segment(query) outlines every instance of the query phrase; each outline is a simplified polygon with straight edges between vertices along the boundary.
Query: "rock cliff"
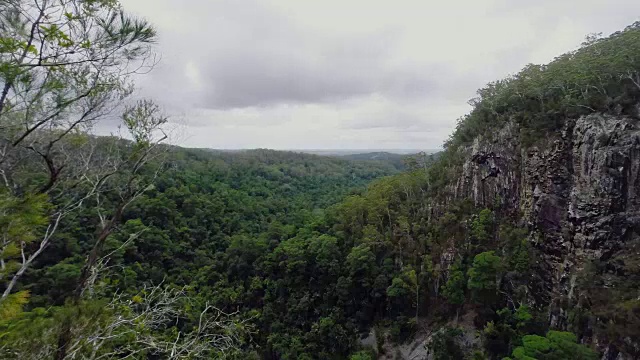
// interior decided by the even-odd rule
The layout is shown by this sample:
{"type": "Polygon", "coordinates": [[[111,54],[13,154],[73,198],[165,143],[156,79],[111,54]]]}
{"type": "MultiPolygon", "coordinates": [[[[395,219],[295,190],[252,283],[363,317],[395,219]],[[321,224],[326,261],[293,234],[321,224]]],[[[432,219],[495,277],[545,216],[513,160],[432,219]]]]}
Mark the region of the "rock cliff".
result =
{"type": "MultiPolygon", "coordinates": [[[[517,122],[510,122],[493,134],[476,138],[472,145],[463,149],[465,160],[461,176],[452,190],[456,198],[471,198],[477,205],[484,206],[491,204],[517,216],[529,232],[529,240],[539,255],[535,265],[538,278],[531,282],[529,291],[531,304],[540,309],[549,309],[549,322],[552,327],[563,329],[567,327],[568,310],[579,301],[582,292],[576,285],[578,276],[591,261],[606,262],[625,251],[625,244],[640,240],[640,121],[633,118],[596,113],[573,120],[567,120],[562,130],[551,136],[534,140],[530,146],[523,146],[517,122]]],[[[609,271],[616,272],[615,266],[609,271]]]]}

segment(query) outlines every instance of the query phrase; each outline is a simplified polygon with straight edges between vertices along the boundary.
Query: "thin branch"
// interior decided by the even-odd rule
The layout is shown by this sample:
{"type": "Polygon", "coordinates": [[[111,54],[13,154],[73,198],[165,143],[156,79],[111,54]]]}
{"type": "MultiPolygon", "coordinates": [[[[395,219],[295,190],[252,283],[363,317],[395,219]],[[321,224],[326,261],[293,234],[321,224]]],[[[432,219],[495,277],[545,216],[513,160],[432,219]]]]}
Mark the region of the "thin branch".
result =
{"type": "MultiPolygon", "coordinates": [[[[24,49],[18,61],[19,66],[25,59],[34,40],[36,31],[39,26],[40,22],[45,15],[46,0],[42,6],[44,7],[40,11],[39,15],[33,23],[31,27],[29,38],[24,49]]],[[[0,115],[4,108],[6,99],[8,95],[9,91],[13,85],[13,79],[8,79],[4,85],[2,92],[0,95],[0,115]]]]}

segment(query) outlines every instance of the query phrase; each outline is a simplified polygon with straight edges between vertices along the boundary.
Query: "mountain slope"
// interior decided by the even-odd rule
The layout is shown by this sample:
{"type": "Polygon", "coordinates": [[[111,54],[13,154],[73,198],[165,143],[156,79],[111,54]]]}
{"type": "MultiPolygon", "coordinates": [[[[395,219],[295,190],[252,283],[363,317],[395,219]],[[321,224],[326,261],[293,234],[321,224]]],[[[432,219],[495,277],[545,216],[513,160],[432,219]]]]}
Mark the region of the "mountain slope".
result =
{"type": "MultiPolygon", "coordinates": [[[[525,303],[544,317],[549,328],[574,331],[583,342],[592,344],[610,358],[634,358],[640,355],[639,333],[640,323],[639,278],[637,249],[640,243],[640,82],[640,22],[605,39],[592,40],[579,50],[562,56],[546,66],[529,66],[512,78],[490,84],[479,92],[474,110],[459,125],[442,156],[431,171],[433,206],[436,216],[446,215],[452,202],[471,199],[475,207],[492,209],[498,222],[510,221],[526,231],[523,235],[532,252],[531,278],[526,281],[516,279],[499,285],[509,301],[525,303]],[[518,295],[520,286],[526,295],[518,295]]],[[[449,251],[459,254],[460,240],[454,240],[449,251]]],[[[505,252],[494,244],[490,248],[507,258],[505,252]]]]}

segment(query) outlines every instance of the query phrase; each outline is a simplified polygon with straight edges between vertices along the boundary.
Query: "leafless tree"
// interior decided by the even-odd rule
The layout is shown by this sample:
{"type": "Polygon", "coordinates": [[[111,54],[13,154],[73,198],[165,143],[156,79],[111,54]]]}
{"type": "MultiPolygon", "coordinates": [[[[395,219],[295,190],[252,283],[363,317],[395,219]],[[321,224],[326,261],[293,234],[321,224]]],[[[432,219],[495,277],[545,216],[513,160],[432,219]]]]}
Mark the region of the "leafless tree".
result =
{"type": "MultiPolygon", "coordinates": [[[[183,288],[174,288],[161,284],[146,287],[134,296],[122,293],[116,294],[107,304],[85,308],[82,314],[75,317],[70,330],[71,335],[64,360],[138,359],[150,354],[170,359],[201,359],[222,358],[237,351],[240,347],[244,337],[249,331],[248,320],[238,320],[234,314],[228,314],[207,303],[193,320],[184,310],[186,305],[196,306],[183,288]],[[176,323],[186,320],[191,320],[191,324],[178,328],[176,323]]],[[[37,360],[55,357],[58,351],[55,325],[43,328],[36,343],[30,338],[21,339],[10,348],[0,349],[0,354],[5,358],[14,359],[37,360]]]]}

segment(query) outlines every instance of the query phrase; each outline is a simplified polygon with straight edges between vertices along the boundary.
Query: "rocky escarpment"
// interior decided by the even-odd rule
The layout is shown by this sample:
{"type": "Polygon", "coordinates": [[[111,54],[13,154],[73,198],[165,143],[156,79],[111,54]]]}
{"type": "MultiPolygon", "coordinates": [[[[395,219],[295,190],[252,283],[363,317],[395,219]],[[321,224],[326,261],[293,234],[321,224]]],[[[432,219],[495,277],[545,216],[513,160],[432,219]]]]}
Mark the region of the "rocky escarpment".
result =
{"type": "Polygon", "coordinates": [[[550,325],[556,328],[566,328],[568,311],[578,300],[581,292],[576,287],[577,276],[592,260],[607,261],[625,249],[625,244],[640,239],[640,123],[637,119],[600,114],[593,114],[574,120],[568,120],[558,134],[534,140],[533,146],[521,147],[520,130],[515,122],[509,123],[490,137],[478,137],[472,145],[464,150],[466,161],[454,191],[456,198],[472,198],[480,206],[495,205],[518,216],[530,232],[529,239],[540,255],[536,265],[538,278],[530,284],[531,304],[539,308],[548,308],[550,325]]]}

